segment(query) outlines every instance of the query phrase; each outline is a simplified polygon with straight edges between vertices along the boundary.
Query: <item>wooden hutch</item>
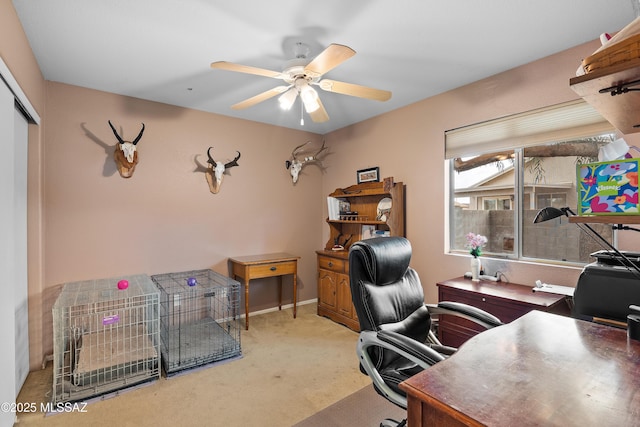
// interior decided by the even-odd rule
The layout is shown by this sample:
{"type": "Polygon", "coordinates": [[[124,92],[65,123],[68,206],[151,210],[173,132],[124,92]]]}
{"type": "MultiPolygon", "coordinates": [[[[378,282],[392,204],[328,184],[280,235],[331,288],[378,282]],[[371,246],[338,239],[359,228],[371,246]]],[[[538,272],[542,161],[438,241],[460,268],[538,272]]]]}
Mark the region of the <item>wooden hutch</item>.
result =
{"type": "Polygon", "coordinates": [[[348,254],[351,244],[363,239],[363,229],[368,228],[381,232],[387,232],[391,236],[405,236],[404,190],[403,182],[393,182],[393,178],[386,178],[381,182],[368,182],[337,189],[329,196],[349,203],[349,214],[340,216],[336,219],[327,219],[330,235],[324,249],[317,251],[318,279],[318,315],[327,317],[350,328],[355,331],[359,331],[359,324],[351,296],[349,278],[348,254]],[[382,202],[387,205],[391,202],[391,208],[381,219],[378,207],[382,202]],[[345,247],[335,251],[335,244],[345,247]]]}

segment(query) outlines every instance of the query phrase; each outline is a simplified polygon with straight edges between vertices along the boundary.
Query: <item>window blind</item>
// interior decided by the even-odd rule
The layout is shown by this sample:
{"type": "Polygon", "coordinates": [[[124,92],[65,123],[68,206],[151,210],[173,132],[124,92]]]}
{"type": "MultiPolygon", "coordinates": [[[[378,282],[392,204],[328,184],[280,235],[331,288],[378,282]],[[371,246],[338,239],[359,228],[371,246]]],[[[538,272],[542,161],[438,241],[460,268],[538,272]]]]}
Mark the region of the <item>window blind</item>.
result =
{"type": "Polygon", "coordinates": [[[581,99],[522,113],[446,131],[445,136],[445,155],[447,159],[473,156],[480,154],[526,147],[565,140],[586,137],[614,131],[614,127],[608,122],[591,106],[581,99]]]}

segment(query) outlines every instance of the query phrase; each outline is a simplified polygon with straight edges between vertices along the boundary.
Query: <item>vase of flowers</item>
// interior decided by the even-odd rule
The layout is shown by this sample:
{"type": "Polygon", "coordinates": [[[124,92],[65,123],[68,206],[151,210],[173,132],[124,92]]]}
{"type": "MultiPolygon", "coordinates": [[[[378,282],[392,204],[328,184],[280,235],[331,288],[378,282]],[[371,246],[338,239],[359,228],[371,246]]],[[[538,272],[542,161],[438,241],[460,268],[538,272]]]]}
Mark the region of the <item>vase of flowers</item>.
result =
{"type": "Polygon", "coordinates": [[[481,235],[472,233],[468,233],[466,236],[467,242],[467,249],[468,247],[472,256],[470,261],[471,273],[473,281],[479,281],[479,277],[481,268],[481,263],[479,258],[482,253],[482,249],[488,241],[486,237],[481,235]]]}

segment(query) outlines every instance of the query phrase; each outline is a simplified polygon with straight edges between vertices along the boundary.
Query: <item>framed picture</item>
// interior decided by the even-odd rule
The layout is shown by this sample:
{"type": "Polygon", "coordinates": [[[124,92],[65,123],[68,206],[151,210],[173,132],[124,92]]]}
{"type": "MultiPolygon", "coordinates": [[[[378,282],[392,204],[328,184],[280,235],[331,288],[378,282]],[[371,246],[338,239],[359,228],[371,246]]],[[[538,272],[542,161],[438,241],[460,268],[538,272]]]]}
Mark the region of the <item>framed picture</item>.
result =
{"type": "Polygon", "coordinates": [[[357,171],[357,182],[358,184],[366,182],[380,182],[379,171],[379,167],[372,167],[374,168],[362,169],[357,171]]]}
{"type": "Polygon", "coordinates": [[[361,234],[361,238],[362,240],[369,239],[375,237],[376,226],[372,225],[362,225],[361,234]]]}

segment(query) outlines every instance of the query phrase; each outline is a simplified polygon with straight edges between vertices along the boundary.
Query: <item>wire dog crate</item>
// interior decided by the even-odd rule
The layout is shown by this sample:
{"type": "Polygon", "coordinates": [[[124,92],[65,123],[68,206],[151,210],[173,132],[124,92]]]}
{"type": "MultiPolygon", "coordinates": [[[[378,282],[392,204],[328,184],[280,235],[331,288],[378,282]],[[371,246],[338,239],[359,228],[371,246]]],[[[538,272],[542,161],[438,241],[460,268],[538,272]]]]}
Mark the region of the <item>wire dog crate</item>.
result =
{"type": "Polygon", "coordinates": [[[54,360],[52,401],[56,403],[77,401],[101,395],[147,381],[158,379],[160,375],[159,328],[159,291],[149,277],[144,274],[124,277],[67,283],[53,306],[54,360]],[[126,289],[119,289],[119,282],[124,286],[123,280],[129,281],[126,289]]]}
{"type": "Polygon", "coordinates": [[[162,361],[166,376],[169,376],[183,370],[201,366],[227,359],[241,356],[239,310],[240,282],[210,270],[195,270],[183,272],[163,274],[151,276],[160,291],[160,328],[162,361]]]}

